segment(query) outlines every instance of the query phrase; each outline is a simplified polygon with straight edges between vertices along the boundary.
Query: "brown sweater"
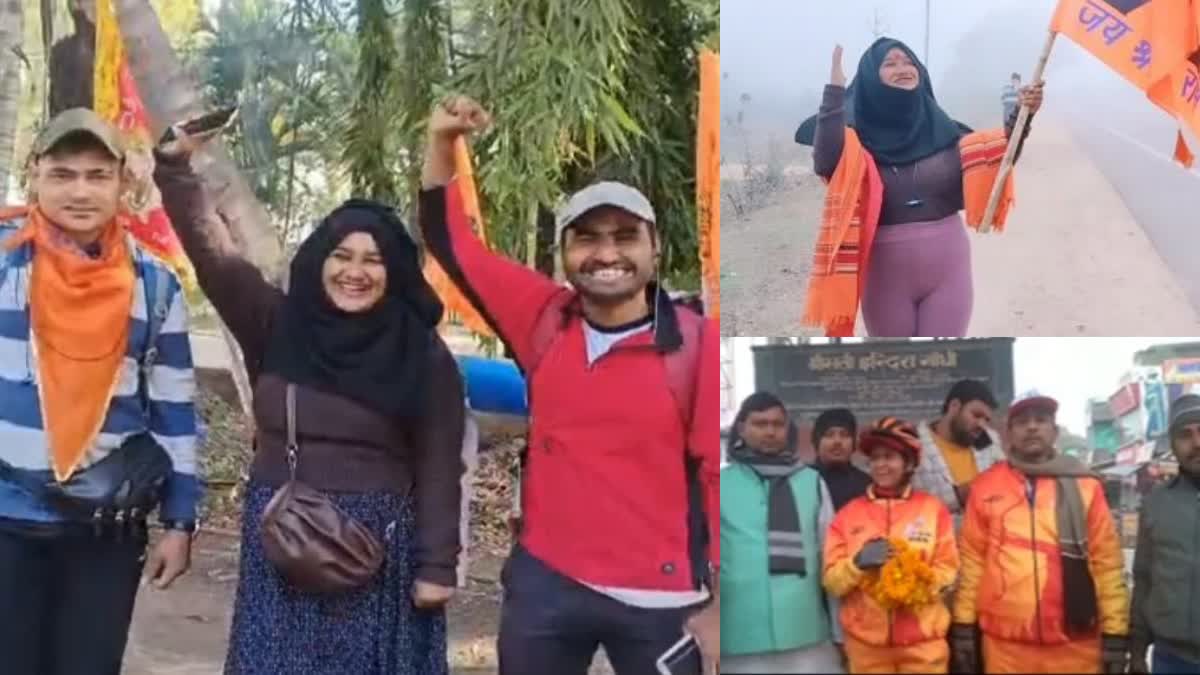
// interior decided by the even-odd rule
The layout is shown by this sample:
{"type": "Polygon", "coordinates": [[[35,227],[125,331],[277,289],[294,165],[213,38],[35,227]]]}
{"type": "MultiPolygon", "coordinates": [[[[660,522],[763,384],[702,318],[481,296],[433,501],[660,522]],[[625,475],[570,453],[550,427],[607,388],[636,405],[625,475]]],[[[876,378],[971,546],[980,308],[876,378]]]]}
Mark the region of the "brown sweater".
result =
{"type": "MultiPolygon", "coordinates": [[[[877,164],[884,190],[879,225],[884,226],[916,222],[937,221],[964,209],[963,174],[960,148],[955,145],[912,163],[897,166],[877,164]]],[[[835,85],[826,85],[818,116],[813,148],[814,172],[825,179],[831,178],[841,159],[845,134],[845,88],[835,85]]],[[[1005,134],[1010,136],[1018,117],[1015,113],[1006,121],[1005,134]]],[[[1027,126],[1018,146],[1017,157],[1031,128],[1027,126]]]]}
{"type": "MultiPolygon", "coordinates": [[[[459,538],[464,408],[462,382],[454,359],[443,341],[435,335],[432,345],[427,417],[414,425],[393,420],[348,398],[303,386],[297,388],[297,431],[300,450],[298,478],[316,489],[333,492],[390,492],[414,495],[416,506],[416,548],[419,578],[444,585],[455,584],[459,538]]],[[[260,372],[273,320],[284,298],[284,292],[269,283],[255,266],[238,253],[187,162],[159,157],[155,175],[164,207],[195,269],[200,286],[241,347],[254,391],[255,455],[250,474],[255,481],[277,486],[287,480],[285,406],[285,380],[279,376],[260,372]]]]}

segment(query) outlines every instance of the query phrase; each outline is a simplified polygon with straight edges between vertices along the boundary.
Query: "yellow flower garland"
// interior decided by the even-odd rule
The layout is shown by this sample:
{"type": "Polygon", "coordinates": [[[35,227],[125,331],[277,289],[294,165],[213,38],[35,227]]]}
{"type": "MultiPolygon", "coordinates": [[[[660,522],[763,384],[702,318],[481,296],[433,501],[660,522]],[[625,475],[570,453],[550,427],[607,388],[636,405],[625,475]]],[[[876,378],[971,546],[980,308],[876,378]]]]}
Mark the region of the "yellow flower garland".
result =
{"type": "Polygon", "coordinates": [[[918,607],[931,603],[937,596],[934,586],[934,575],[933,570],[920,551],[910,546],[906,540],[894,538],[888,540],[894,553],[881,568],[868,574],[860,584],[861,589],[883,607],[890,610],[899,607],[910,608],[918,607]]]}

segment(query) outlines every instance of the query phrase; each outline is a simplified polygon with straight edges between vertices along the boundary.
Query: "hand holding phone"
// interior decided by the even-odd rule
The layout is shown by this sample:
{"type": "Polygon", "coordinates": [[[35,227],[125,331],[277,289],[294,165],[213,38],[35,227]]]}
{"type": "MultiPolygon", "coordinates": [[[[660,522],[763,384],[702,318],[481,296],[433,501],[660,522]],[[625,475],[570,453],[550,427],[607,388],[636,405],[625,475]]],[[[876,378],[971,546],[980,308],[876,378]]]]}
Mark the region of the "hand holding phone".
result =
{"type": "Polygon", "coordinates": [[[700,672],[701,660],[699,646],[694,637],[685,633],[681,639],[675,643],[662,654],[656,662],[657,672],[661,675],[695,675],[700,672]]]}
{"type": "Polygon", "coordinates": [[[160,151],[169,154],[191,153],[210,139],[218,135],[232,124],[238,111],[237,105],[219,109],[168,128],[159,142],[160,151]]]}

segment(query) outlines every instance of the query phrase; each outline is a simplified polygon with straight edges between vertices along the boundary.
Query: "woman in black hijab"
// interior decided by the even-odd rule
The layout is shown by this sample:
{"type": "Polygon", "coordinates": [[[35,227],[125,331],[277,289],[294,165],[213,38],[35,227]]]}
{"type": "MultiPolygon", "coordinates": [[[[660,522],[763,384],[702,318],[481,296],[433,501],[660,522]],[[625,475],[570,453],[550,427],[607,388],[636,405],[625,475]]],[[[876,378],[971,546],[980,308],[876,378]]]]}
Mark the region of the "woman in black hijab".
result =
{"type": "MultiPolygon", "coordinates": [[[[879,38],[861,57],[853,83],[847,88],[841,62],[841,46],[835,47],[831,79],[814,125],[807,122],[797,134],[798,143],[808,141],[805,128],[814,129],[813,150],[815,173],[831,179],[842,158],[846,127],[852,127],[878,170],[883,188],[881,208],[862,299],[863,316],[870,335],[894,337],[966,335],[973,299],[969,244],[960,211],[964,209],[963,164],[959,142],[972,129],[952,119],[937,103],[927,69],[906,44],[891,38],[879,38]]],[[[1041,83],[1022,89],[1022,101],[1035,113],[1042,101],[1041,83]]],[[[1006,122],[1006,135],[1010,135],[1016,120],[1015,112],[1006,122]]]]}
{"type": "Polygon", "coordinates": [[[367,200],[350,200],[330,213],[301,245],[291,264],[287,291],[274,286],[238,252],[186,160],[198,143],[177,129],[184,139],[171,151],[160,148],[155,176],[167,213],[194,268],[201,287],[242,349],[253,390],[254,455],[243,497],[240,571],[225,670],[227,674],[274,673],[394,675],[447,675],[445,606],[457,585],[463,464],[464,401],[462,381],[453,357],[436,331],[443,307],[422,275],[415,246],[392,208],[367,200]],[[298,448],[297,479],[328,497],[337,508],[372,532],[386,554],[380,571],[364,585],[335,595],[313,593],[288,583],[268,559],[263,548],[261,522],[269,500],[289,478],[286,391],[295,385],[295,430],[298,448]]]}
{"type": "Polygon", "coordinates": [[[354,198],[336,209],[302,244],[291,263],[289,288],[265,355],[264,371],[276,373],[290,381],[344,396],[387,415],[412,418],[424,413],[424,392],[428,371],[427,355],[444,308],[419,268],[417,248],[393,210],[376,202],[354,198]],[[361,265],[353,265],[356,256],[362,256],[361,265]]]}

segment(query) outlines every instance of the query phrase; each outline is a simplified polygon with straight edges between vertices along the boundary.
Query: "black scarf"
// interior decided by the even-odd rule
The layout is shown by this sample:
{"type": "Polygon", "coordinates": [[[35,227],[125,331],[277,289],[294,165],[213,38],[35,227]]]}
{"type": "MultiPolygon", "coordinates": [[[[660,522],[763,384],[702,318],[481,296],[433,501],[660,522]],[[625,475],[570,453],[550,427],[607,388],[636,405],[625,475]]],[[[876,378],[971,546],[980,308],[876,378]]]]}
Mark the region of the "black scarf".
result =
{"type": "Polygon", "coordinates": [[[835,512],[840,510],[843,506],[858,497],[865,495],[867,487],[871,485],[871,479],[869,475],[857,467],[849,463],[827,465],[818,461],[815,466],[828,488],[835,512]]]}
{"type": "Polygon", "coordinates": [[[959,125],[944,112],[935,99],[928,70],[903,42],[889,38],[879,38],[864,54],[860,60],[856,76],[847,91],[847,124],[855,129],[863,144],[879,165],[906,165],[957,144],[962,134],[959,125]],[[879,72],[887,53],[894,48],[899,48],[907,54],[918,70],[920,83],[915,90],[907,90],[883,84],[879,72]]]}
{"type": "Polygon", "coordinates": [[[751,447],[741,437],[736,437],[729,452],[730,459],[748,466],[768,485],[768,545],[770,574],[795,574],[806,577],[806,560],[801,534],[801,524],[790,482],[790,477],[805,467],[798,460],[797,446],[792,442],[795,438],[794,426],[789,432],[788,449],[780,453],[767,453],[751,447]]]}
{"type": "Polygon", "coordinates": [[[274,372],[289,381],[347,397],[385,415],[411,418],[423,414],[430,349],[443,307],[419,268],[416,246],[392,208],[370,200],[352,199],[335,209],[302,244],[291,263],[288,293],[276,320],[264,361],[264,372],[274,372]],[[361,231],[373,236],[387,270],[386,291],[378,303],[365,311],[350,314],[337,308],[326,294],[322,279],[322,264],[346,236],[361,231]]]}

